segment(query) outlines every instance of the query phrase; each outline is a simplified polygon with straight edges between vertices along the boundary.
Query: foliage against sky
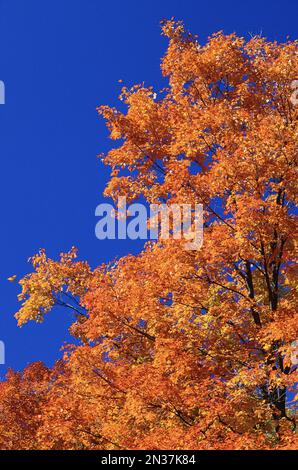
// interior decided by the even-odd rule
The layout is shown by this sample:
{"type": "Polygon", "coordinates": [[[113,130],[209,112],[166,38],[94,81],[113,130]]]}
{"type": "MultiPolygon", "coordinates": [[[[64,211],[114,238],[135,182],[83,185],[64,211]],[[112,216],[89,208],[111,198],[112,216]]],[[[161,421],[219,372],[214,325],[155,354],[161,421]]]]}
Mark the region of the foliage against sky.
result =
{"type": "Polygon", "coordinates": [[[214,34],[204,46],[179,23],[168,21],[162,24],[162,31],[169,39],[169,46],[161,66],[163,75],[168,78],[168,87],[160,92],[138,85],[130,89],[124,87],[120,98],[127,106],[127,113],[104,105],[98,110],[106,119],[112,138],[121,143],[102,158],[113,170],[105,194],[115,198],[125,194],[130,201],[142,196],[149,202],[204,203],[204,247],[198,251],[185,251],[183,239],[147,245],[139,256],[128,256],[115,263],[92,270],[86,262],[77,261],[75,248],[55,262],[42,251],[32,258],[34,271],[20,281],[22,306],[15,316],[20,326],[31,320],[40,321],[57,304],[73,310],[75,319],[70,331],[80,344],[68,347],[63,358],[51,370],[40,363],[30,364],[22,374],[10,371],[6,382],[0,384],[0,448],[83,449],[199,449],[294,448],[297,444],[295,416],[297,371],[293,361],[293,343],[297,338],[297,291],[295,287],[295,224],[294,210],[296,202],[297,108],[291,102],[291,82],[298,77],[297,42],[273,43],[257,36],[248,41],[234,35],[214,34]]]}

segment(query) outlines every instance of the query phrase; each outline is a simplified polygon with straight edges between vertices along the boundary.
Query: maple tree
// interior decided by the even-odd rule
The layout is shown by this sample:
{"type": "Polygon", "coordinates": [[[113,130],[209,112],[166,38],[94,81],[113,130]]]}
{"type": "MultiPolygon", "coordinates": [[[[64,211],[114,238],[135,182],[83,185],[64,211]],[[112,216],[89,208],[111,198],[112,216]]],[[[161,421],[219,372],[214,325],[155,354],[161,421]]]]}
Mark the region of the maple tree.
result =
{"type": "Polygon", "coordinates": [[[150,203],[202,203],[204,207],[204,244],[199,251],[185,251],[184,240],[171,239],[148,243],[141,253],[92,270],[86,262],[77,261],[75,248],[60,257],[59,261],[50,260],[43,250],[31,259],[35,270],[20,281],[22,306],[16,316],[20,326],[31,320],[40,321],[57,304],[73,310],[76,317],[70,329],[78,343],[65,349],[63,358],[51,370],[39,363],[30,365],[23,373],[9,372],[7,380],[0,384],[1,448],[86,449],[291,449],[296,447],[297,368],[293,343],[298,338],[297,298],[295,254],[296,224],[295,218],[298,108],[291,103],[291,82],[298,77],[297,40],[279,44],[257,36],[247,41],[235,35],[213,34],[204,46],[179,23],[171,20],[162,24],[163,34],[169,38],[169,45],[161,66],[163,75],[168,78],[168,87],[158,93],[142,85],[122,89],[120,98],[127,107],[126,113],[103,105],[97,110],[106,119],[112,140],[120,139],[120,145],[103,156],[103,161],[113,169],[105,194],[115,200],[124,194],[130,202],[142,196],[150,203]]]}

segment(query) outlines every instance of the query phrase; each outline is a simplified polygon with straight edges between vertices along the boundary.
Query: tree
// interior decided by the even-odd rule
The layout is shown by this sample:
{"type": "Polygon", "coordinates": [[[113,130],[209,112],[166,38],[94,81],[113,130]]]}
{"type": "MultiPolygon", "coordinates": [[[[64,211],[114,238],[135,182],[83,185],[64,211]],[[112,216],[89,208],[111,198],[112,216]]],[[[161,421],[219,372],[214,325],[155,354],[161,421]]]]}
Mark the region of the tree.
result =
{"type": "MultiPolygon", "coordinates": [[[[200,251],[186,251],[183,240],[170,240],[147,244],[139,256],[127,256],[119,261],[91,270],[87,263],[77,261],[74,248],[57,261],[49,260],[43,250],[33,258],[34,272],[21,279],[23,305],[16,316],[20,326],[30,320],[41,321],[56,303],[72,309],[76,318],[70,330],[81,344],[70,347],[45,381],[42,397],[36,405],[42,417],[38,425],[30,424],[34,444],[42,448],[153,449],[288,449],[297,447],[296,421],[297,377],[293,346],[298,332],[295,280],[297,109],[291,102],[291,82],[298,78],[297,40],[278,45],[257,36],[248,41],[235,35],[213,34],[204,46],[199,45],[197,38],[186,31],[182,23],[171,20],[162,23],[162,31],[170,40],[161,68],[170,85],[159,94],[143,85],[123,89],[120,97],[127,107],[126,113],[103,105],[98,111],[105,117],[112,139],[122,142],[102,158],[113,170],[105,194],[114,198],[125,194],[130,202],[142,196],[150,203],[202,203],[204,207],[204,244],[200,251]]],[[[0,387],[1,394],[14,385],[16,378],[13,373],[0,387]]],[[[16,441],[15,448],[31,448],[29,441],[16,441]]],[[[14,428],[18,426],[19,418],[13,416],[14,428]]]]}

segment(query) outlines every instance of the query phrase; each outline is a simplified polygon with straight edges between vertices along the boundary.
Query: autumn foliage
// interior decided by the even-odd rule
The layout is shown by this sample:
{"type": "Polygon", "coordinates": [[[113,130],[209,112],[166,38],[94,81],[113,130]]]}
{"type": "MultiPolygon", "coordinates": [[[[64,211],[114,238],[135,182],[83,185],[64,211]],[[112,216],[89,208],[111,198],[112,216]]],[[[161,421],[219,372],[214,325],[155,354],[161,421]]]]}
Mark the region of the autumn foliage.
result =
{"type": "Polygon", "coordinates": [[[185,251],[184,240],[171,240],[148,243],[138,256],[130,256],[92,270],[86,262],[77,261],[75,248],[55,262],[42,251],[32,258],[34,271],[20,281],[22,305],[16,316],[20,326],[31,320],[40,321],[56,304],[72,310],[76,318],[70,329],[77,342],[65,350],[63,358],[50,370],[40,363],[34,363],[21,372],[10,371],[5,382],[0,384],[0,448],[7,449],[289,449],[296,447],[297,363],[294,341],[298,338],[297,283],[295,288],[296,183],[298,108],[291,103],[291,82],[298,78],[297,42],[274,43],[257,36],[248,41],[235,35],[213,34],[203,46],[182,25],[171,20],[163,23],[162,30],[170,42],[161,66],[163,75],[168,79],[168,87],[158,92],[141,85],[123,89],[120,98],[126,107],[125,112],[103,105],[98,111],[106,119],[111,138],[121,143],[102,158],[113,170],[105,194],[115,199],[122,194],[131,202],[141,196],[151,203],[202,203],[204,208],[204,244],[199,251],[185,251]]]}

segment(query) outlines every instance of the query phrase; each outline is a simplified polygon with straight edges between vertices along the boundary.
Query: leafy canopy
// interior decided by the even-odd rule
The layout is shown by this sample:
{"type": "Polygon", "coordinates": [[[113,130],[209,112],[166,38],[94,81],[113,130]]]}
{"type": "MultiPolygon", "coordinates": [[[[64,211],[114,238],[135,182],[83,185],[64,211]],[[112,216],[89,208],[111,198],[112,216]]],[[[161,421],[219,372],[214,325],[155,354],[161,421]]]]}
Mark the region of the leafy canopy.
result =
{"type": "Polygon", "coordinates": [[[73,310],[76,318],[70,330],[80,343],[69,347],[51,371],[40,363],[32,364],[22,373],[9,372],[6,382],[0,384],[0,440],[2,448],[83,449],[224,449],[295,448],[297,444],[295,417],[297,398],[297,370],[293,342],[298,338],[297,293],[295,286],[296,185],[297,129],[298,108],[291,103],[291,82],[298,77],[297,42],[274,43],[257,36],[248,41],[235,35],[213,34],[203,46],[179,23],[170,20],[162,24],[162,32],[170,41],[161,65],[162,73],[168,80],[168,87],[159,93],[142,85],[122,89],[120,98],[126,106],[125,112],[103,105],[97,110],[106,119],[111,138],[121,143],[101,158],[113,170],[105,194],[114,198],[125,195],[131,201],[142,196],[149,202],[186,203],[203,203],[205,224],[203,249],[186,252],[183,239],[148,244],[138,256],[127,256],[117,262],[91,270],[87,263],[77,261],[74,248],[57,261],[48,259],[44,250],[32,258],[34,272],[20,281],[22,306],[16,316],[20,326],[31,320],[39,321],[57,304],[73,310]]]}

